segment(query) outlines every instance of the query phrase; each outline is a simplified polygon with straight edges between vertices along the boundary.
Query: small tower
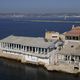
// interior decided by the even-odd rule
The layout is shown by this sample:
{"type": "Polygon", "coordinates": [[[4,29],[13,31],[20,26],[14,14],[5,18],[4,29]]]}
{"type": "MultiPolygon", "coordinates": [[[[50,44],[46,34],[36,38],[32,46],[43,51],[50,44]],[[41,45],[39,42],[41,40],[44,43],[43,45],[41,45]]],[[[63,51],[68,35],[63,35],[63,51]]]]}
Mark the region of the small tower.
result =
{"type": "Polygon", "coordinates": [[[72,25],[72,29],[76,28],[74,27],[76,26],[72,25]]]}

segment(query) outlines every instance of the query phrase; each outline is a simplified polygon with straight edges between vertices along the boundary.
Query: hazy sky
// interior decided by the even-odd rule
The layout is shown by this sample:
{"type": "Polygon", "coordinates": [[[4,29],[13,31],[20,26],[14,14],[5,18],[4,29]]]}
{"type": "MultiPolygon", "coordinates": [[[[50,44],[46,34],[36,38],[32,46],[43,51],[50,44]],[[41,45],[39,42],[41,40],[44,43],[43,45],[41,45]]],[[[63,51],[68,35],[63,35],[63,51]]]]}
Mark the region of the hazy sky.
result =
{"type": "Polygon", "coordinates": [[[36,13],[41,13],[44,12],[42,13],[48,12],[46,13],[57,12],[80,12],[80,0],[0,0],[0,12],[21,12],[36,13]]]}

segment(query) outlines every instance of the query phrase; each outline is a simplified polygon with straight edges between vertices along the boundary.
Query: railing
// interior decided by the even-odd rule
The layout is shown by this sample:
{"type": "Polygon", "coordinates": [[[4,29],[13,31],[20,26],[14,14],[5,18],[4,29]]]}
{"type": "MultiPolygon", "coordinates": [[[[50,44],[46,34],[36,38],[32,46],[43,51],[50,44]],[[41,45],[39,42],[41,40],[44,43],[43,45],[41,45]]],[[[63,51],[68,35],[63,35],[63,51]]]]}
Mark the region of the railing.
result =
{"type": "Polygon", "coordinates": [[[38,53],[39,52],[34,53],[31,51],[25,51],[21,49],[22,50],[14,49],[4,48],[0,48],[5,51],[13,52],[21,54],[27,54],[36,56],[43,57],[49,57],[49,54],[48,54],[44,53],[46,54],[38,53]]]}
{"type": "Polygon", "coordinates": [[[58,63],[69,64],[71,64],[75,66],[79,66],[79,61],[73,61],[65,60],[67,61],[59,60],[58,59],[58,63]]]}

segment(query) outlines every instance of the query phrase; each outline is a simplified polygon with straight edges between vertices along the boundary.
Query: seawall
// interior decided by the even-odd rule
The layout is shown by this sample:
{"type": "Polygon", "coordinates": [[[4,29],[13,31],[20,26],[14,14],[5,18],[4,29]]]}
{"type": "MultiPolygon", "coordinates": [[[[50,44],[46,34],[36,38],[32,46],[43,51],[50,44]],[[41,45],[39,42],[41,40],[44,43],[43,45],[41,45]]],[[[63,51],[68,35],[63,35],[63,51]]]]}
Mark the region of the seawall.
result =
{"type": "Polygon", "coordinates": [[[58,63],[60,64],[47,64],[40,62],[39,62],[35,63],[37,62],[25,61],[25,57],[24,59],[25,55],[21,54],[15,54],[7,53],[3,53],[0,49],[0,57],[11,59],[17,60],[21,62],[22,63],[29,63],[37,65],[42,65],[49,71],[62,71],[63,72],[75,74],[80,72],[80,70],[74,69],[74,66],[72,65],[62,64],[58,63]]]}

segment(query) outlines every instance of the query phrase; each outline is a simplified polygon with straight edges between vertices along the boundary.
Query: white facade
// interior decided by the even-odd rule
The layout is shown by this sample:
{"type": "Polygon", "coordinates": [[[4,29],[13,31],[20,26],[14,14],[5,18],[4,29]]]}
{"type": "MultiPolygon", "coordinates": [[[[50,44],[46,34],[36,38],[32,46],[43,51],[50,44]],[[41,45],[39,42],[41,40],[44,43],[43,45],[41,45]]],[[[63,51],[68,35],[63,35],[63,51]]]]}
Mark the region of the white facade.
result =
{"type": "Polygon", "coordinates": [[[50,40],[59,40],[59,36],[60,37],[58,32],[51,31],[47,31],[45,34],[45,39],[50,40]]]}
{"type": "MultiPolygon", "coordinates": [[[[30,61],[29,62],[37,63],[48,64],[49,64],[50,61],[49,58],[42,58],[30,55],[26,55],[28,54],[22,56],[24,56],[24,61],[26,62],[30,61]]],[[[11,52],[7,51],[3,51],[3,53],[15,55],[21,55],[19,53],[11,52]]]]}
{"type": "Polygon", "coordinates": [[[26,55],[25,56],[25,60],[28,61],[34,62],[38,62],[38,58],[34,56],[26,55]]]}
{"type": "Polygon", "coordinates": [[[55,49],[54,48],[56,43],[55,42],[57,41],[53,42],[45,42],[45,40],[41,38],[39,38],[36,40],[36,38],[26,38],[22,37],[24,38],[21,37],[19,40],[18,37],[15,37],[11,36],[7,38],[0,41],[0,49],[4,52],[2,53],[17,55],[21,55],[19,54],[23,55],[23,59],[25,62],[29,62],[27,61],[31,62],[43,64],[51,64],[49,63],[55,64],[53,63],[57,61],[56,58],[57,60],[55,53],[56,55],[55,49]],[[30,42],[26,42],[26,41],[30,41],[30,42]],[[26,39],[25,40],[25,41],[22,40],[26,39]],[[30,43],[31,41],[33,43],[30,43]],[[20,40],[21,38],[21,42],[20,40]],[[35,39],[36,41],[34,41],[35,39]],[[38,44],[39,42],[39,46],[38,44]]]}

